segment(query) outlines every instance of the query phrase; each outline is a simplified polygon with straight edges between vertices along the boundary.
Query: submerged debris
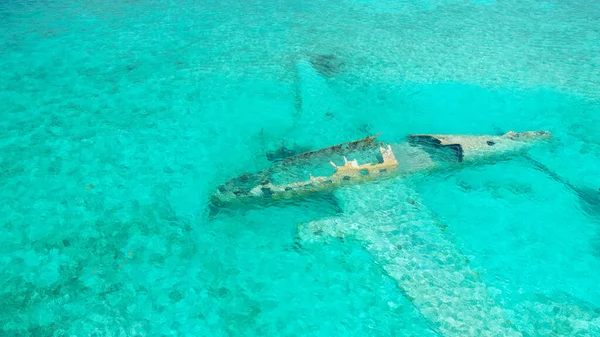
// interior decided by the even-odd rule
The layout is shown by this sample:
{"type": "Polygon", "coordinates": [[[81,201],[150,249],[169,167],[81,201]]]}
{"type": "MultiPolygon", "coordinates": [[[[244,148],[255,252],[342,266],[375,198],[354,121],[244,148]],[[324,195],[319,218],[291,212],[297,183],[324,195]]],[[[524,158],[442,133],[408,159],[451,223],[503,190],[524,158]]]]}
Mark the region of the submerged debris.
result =
{"type": "Polygon", "coordinates": [[[336,56],[332,54],[318,54],[310,58],[311,65],[321,74],[327,77],[333,77],[342,71],[342,69],[345,64],[345,62],[336,56]]]}
{"type": "Polygon", "coordinates": [[[267,152],[266,155],[267,159],[272,162],[279,162],[285,159],[296,155],[303,152],[307,151],[307,149],[301,147],[294,143],[293,147],[288,147],[283,141],[280,146],[275,150],[267,152]]]}
{"type": "Polygon", "coordinates": [[[246,173],[221,185],[211,199],[213,207],[237,204],[249,205],[255,203],[262,205],[300,198],[310,195],[315,196],[320,193],[330,193],[338,187],[403,175],[434,169],[442,165],[452,165],[465,161],[476,161],[517,152],[529,146],[532,141],[542,140],[552,138],[549,132],[511,132],[501,136],[481,135],[451,135],[417,134],[409,135],[408,142],[392,145],[375,141],[379,134],[354,141],[298,154],[284,145],[268,155],[268,159],[278,163],[258,173],[246,173]],[[344,160],[344,164],[339,166],[334,161],[344,160]],[[355,156],[354,160],[348,160],[346,156],[355,156]]]}

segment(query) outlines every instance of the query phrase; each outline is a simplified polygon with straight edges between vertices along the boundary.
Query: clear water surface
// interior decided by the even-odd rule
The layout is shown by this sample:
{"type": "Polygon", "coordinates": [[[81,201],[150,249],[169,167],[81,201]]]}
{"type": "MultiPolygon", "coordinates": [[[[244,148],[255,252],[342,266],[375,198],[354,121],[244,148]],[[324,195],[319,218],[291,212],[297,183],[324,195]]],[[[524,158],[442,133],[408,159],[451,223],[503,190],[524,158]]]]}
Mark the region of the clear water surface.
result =
{"type": "MultiPolygon", "coordinates": [[[[551,130],[555,137],[552,145],[532,150],[531,159],[521,158],[403,181],[444,230],[442,235],[462,254],[510,325],[523,336],[600,336],[600,206],[594,198],[600,184],[600,4],[596,1],[333,0],[197,1],[176,0],[98,1],[68,0],[0,1],[0,336],[438,336],[442,335],[360,240],[330,240],[322,244],[298,245],[296,225],[340,212],[327,204],[304,204],[255,210],[209,221],[207,203],[214,190],[227,179],[271,165],[265,155],[283,142],[313,149],[381,132],[384,141],[397,142],[410,133],[494,133],[511,130],[551,130]]],[[[378,205],[383,196],[366,189],[354,197],[378,205]]],[[[385,202],[406,203],[405,195],[390,189],[385,202]]],[[[376,224],[384,217],[376,212],[368,219],[376,224]]]]}

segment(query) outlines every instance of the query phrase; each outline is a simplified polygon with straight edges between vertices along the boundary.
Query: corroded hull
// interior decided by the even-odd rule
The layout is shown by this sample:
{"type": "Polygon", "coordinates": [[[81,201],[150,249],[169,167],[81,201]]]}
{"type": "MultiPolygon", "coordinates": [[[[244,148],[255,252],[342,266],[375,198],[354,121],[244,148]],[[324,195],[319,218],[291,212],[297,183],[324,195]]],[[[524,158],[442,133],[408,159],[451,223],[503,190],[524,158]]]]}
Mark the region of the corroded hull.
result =
{"type": "Polygon", "coordinates": [[[210,201],[214,207],[266,205],[286,200],[292,200],[330,192],[342,186],[358,184],[426,171],[441,167],[469,162],[476,162],[487,158],[502,157],[526,148],[533,144],[551,138],[551,134],[545,131],[516,133],[512,131],[500,136],[486,135],[449,135],[419,134],[409,135],[407,141],[399,144],[390,144],[376,141],[378,135],[313,151],[306,152],[289,158],[258,173],[246,174],[231,180],[220,186],[210,201]]]}

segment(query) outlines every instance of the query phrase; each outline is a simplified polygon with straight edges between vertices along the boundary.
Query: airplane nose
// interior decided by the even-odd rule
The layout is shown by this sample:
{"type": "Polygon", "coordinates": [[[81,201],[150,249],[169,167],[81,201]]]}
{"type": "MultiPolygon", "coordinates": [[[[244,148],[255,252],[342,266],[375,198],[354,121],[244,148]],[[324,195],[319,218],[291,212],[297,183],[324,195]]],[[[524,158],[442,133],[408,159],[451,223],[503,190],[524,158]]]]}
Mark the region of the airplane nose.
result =
{"type": "Polygon", "coordinates": [[[547,138],[551,138],[552,136],[551,132],[544,130],[540,131],[539,130],[538,134],[540,137],[547,138]]]}
{"type": "Polygon", "coordinates": [[[540,130],[542,131],[532,131],[518,132],[510,131],[505,135],[507,136],[514,139],[540,139],[538,138],[545,139],[552,138],[552,136],[551,132],[544,130],[540,130]]]}

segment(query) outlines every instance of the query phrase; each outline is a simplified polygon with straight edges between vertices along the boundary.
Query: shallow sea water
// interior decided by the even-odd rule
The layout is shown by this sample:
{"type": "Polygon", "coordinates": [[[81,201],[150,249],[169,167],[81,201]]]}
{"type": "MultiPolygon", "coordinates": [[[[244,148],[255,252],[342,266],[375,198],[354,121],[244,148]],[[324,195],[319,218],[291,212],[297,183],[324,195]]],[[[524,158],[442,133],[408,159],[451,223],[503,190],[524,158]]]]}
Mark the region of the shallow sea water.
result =
{"type": "MultiPolygon", "coordinates": [[[[511,326],[523,336],[600,336],[600,206],[598,202],[600,146],[600,5],[593,1],[399,1],[383,0],[309,1],[84,1],[0,1],[0,297],[0,336],[438,336],[442,335],[360,240],[330,240],[321,244],[298,244],[297,225],[340,213],[333,205],[310,203],[248,211],[209,220],[207,202],[218,185],[235,176],[267,167],[266,153],[285,143],[314,149],[382,132],[382,140],[399,143],[408,133],[461,133],[478,134],[545,129],[554,133],[553,143],[532,150],[529,156],[427,176],[416,176],[402,183],[414,190],[427,212],[436,216],[445,236],[467,260],[511,326]]],[[[377,205],[383,196],[366,188],[354,197],[377,205]]],[[[386,202],[407,202],[392,186],[385,196],[386,202]]],[[[369,220],[377,225],[385,214],[374,214],[369,220]]]]}

